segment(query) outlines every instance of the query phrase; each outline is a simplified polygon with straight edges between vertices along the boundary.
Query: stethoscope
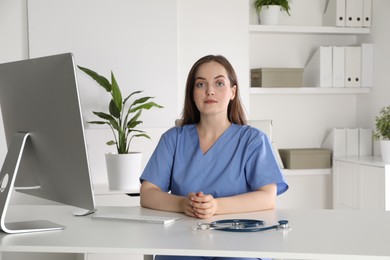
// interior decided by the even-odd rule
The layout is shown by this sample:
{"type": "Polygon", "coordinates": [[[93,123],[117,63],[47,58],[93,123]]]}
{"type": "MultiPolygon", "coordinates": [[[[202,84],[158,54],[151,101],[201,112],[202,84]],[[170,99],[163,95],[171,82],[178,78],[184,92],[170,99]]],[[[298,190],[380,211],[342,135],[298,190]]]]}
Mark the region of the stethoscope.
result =
{"type": "Polygon", "coordinates": [[[223,220],[220,220],[208,223],[202,221],[192,228],[194,230],[217,230],[233,232],[256,232],[269,230],[273,229],[280,230],[289,230],[290,228],[288,224],[288,220],[279,220],[277,225],[268,226],[264,226],[264,221],[260,220],[248,219],[227,219],[223,220]]]}

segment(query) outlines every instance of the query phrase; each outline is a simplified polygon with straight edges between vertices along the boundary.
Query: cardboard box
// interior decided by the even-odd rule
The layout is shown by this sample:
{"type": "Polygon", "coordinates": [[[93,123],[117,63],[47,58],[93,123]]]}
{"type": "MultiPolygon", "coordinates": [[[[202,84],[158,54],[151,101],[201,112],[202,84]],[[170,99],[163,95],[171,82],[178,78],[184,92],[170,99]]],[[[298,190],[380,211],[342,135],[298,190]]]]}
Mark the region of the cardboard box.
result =
{"type": "Polygon", "coordinates": [[[327,168],[331,168],[332,162],[332,154],[331,150],[322,148],[302,148],[298,149],[279,149],[279,153],[285,168],[288,169],[314,169],[327,168]]]}
{"type": "Polygon", "coordinates": [[[303,68],[260,68],[258,69],[251,69],[251,87],[303,87],[303,68]]]}

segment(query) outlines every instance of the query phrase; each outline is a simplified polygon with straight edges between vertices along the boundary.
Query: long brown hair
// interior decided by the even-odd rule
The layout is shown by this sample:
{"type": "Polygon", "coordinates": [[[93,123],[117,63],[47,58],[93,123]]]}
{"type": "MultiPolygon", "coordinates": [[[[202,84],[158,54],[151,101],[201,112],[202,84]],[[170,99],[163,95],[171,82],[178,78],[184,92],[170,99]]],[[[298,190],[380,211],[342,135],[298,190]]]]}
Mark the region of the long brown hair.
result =
{"type": "Polygon", "coordinates": [[[193,66],[190,71],[187,79],[186,86],[184,105],[182,116],[181,125],[192,124],[199,123],[200,119],[200,113],[194,102],[193,95],[195,83],[195,77],[199,67],[203,64],[213,61],[217,62],[223,66],[226,69],[231,86],[231,87],[236,86],[236,94],[234,99],[229,102],[227,116],[228,114],[228,120],[233,123],[242,125],[246,124],[246,120],[244,110],[240,100],[238,80],[234,69],[228,60],[224,56],[218,55],[208,55],[199,59],[193,66]]]}

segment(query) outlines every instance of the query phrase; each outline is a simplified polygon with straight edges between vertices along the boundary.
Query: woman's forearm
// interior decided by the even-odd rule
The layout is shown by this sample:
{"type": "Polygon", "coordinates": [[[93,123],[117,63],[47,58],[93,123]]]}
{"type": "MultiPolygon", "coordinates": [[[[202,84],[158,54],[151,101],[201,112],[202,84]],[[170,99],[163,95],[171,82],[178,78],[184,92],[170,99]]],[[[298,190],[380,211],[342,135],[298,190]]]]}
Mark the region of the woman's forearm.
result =
{"type": "Polygon", "coordinates": [[[225,214],[245,212],[249,212],[261,210],[269,210],[275,208],[276,194],[276,185],[272,184],[264,187],[256,191],[238,195],[230,197],[226,197],[216,198],[218,206],[217,210],[214,214],[225,214]]]}
{"type": "Polygon", "coordinates": [[[140,193],[140,203],[142,207],[165,211],[176,212],[183,212],[184,210],[183,206],[185,198],[181,196],[177,196],[166,192],[161,191],[159,188],[152,184],[145,181],[141,186],[140,193]]]}

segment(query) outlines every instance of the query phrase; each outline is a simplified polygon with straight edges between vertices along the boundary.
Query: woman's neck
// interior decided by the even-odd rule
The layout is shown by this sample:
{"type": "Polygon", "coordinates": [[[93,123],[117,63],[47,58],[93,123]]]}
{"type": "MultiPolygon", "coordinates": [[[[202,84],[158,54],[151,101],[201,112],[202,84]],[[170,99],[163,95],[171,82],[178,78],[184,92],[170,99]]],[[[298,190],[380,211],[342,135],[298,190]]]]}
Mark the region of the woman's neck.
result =
{"type": "Polygon", "coordinates": [[[212,140],[214,141],[218,139],[220,135],[222,135],[225,131],[231,124],[231,122],[226,118],[221,119],[213,118],[201,118],[201,119],[197,126],[198,134],[200,138],[205,138],[211,141],[212,140]]]}

